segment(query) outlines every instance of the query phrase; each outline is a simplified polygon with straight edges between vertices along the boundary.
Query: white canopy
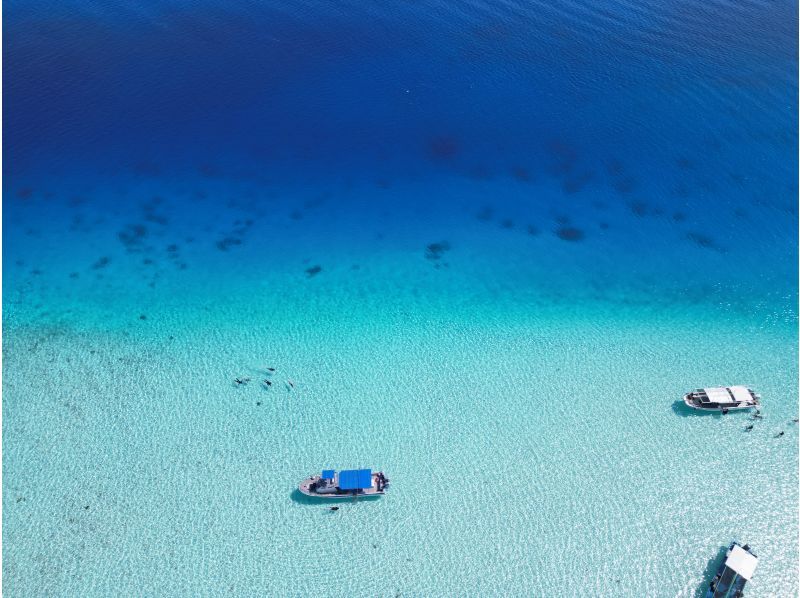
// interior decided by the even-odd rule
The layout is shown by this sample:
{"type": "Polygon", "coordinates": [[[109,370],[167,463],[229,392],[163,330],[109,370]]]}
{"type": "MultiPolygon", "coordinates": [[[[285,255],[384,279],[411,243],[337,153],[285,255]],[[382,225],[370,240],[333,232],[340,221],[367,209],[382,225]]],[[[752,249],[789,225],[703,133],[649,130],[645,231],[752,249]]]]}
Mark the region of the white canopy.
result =
{"type": "Polygon", "coordinates": [[[741,402],[743,401],[748,402],[752,402],[753,398],[748,388],[744,386],[733,386],[729,388],[736,400],[741,402]]]}
{"type": "Polygon", "coordinates": [[[746,551],[738,545],[734,545],[725,563],[724,564],[746,580],[750,580],[757,566],[758,560],[755,556],[746,551]]]}
{"type": "Polygon", "coordinates": [[[706,388],[704,389],[710,401],[716,403],[731,403],[735,401],[728,392],[727,388],[721,387],[717,387],[715,388],[706,388]]]}

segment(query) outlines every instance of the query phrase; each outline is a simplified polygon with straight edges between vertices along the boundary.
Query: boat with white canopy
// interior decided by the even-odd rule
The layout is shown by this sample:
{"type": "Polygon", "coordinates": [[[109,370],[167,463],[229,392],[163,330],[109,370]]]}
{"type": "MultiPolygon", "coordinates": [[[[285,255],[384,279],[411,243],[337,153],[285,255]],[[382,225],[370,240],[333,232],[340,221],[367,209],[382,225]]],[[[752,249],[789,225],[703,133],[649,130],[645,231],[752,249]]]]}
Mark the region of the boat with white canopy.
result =
{"type": "Polygon", "coordinates": [[[727,413],[729,411],[750,409],[759,407],[761,397],[746,386],[731,386],[729,387],[717,387],[697,389],[684,395],[684,403],[689,407],[696,410],[727,413]]]}
{"type": "Polygon", "coordinates": [[[758,558],[751,551],[747,544],[742,546],[733,541],[726,554],[726,559],[710,584],[705,598],[737,598],[742,596],[745,585],[751,578],[758,564],[758,558]]]}

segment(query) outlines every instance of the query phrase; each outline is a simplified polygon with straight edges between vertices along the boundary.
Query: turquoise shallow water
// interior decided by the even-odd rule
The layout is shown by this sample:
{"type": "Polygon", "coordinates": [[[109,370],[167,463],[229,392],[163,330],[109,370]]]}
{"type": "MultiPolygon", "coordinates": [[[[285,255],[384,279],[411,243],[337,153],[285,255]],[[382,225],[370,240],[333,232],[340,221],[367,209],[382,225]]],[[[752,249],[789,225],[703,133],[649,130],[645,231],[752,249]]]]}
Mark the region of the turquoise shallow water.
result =
{"type": "Polygon", "coordinates": [[[784,331],[715,321],[700,314],[660,319],[631,310],[595,311],[590,319],[566,319],[563,313],[530,314],[509,327],[498,326],[498,313],[471,324],[435,317],[413,320],[375,312],[368,323],[326,314],[308,323],[231,325],[234,318],[154,322],[128,336],[60,327],[19,329],[6,356],[6,539],[16,550],[6,555],[6,585],[35,594],[265,592],[274,595],[329,595],[462,594],[515,592],[522,578],[531,594],[570,595],[578,583],[588,593],[604,595],[693,595],[723,537],[747,538],[763,558],[751,595],[775,595],[796,583],[797,428],[785,423],[795,412],[793,339],[784,331]],[[381,466],[395,483],[386,500],[345,506],[336,514],[293,498],[294,485],[308,473],[328,464],[381,466]],[[767,418],[746,435],[746,417],[698,417],[674,411],[673,404],[690,381],[714,383],[756,379],[765,396],[767,418]],[[296,390],[232,387],[234,373],[259,377],[258,366],[266,360],[295,381],[296,390]],[[700,356],[686,351],[688,336],[731,347],[733,354],[700,356]],[[788,438],[772,439],[777,430],[787,430],[788,438]]]}

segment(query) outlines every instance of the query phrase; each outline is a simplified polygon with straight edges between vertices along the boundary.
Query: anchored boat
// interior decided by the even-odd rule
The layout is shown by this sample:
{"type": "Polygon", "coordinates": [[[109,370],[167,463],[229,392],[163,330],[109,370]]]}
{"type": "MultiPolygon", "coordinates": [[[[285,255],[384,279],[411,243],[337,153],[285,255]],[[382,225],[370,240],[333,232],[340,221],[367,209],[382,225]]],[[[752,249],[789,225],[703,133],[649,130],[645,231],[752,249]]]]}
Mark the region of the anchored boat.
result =
{"type": "Polygon", "coordinates": [[[321,474],[313,476],[300,483],[298,490],[306,496],[330,499],[343,499],[357,497],[364,497],[379,496],[385,494],[390,480],[381,472],[373,472],[369,469],[359,469],[357,470],[344,470],[337,472],[333,470],[323,470],[321,474]]]}
{"type": "Polygon", "coordinates": [[[697,389],[684,395],[684,403],[689,407],[697,410],[727,413],[729,411],[749,409],[759,407],[761,396],[744,386],[732,386],[730,387],[720,387],[697,389]]]}
{"type": "Polygon", "coordinates": [[[737,542],[733,542],[727,552],[725,561],[710,584],[705,598],[737,598],[743,595],[744,586],[751,578],[758,563],[758,557],[751,552],[748,545],[740,546],[737,542]]]}

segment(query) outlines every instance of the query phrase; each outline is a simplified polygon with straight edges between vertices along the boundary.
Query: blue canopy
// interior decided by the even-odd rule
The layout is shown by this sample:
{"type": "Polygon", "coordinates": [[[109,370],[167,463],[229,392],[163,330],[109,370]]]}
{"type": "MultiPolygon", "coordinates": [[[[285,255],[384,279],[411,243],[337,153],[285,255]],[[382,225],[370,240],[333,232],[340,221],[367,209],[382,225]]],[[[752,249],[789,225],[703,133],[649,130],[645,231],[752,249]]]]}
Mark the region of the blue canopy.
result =
{"type": "Polygon", "coordinates": [[[329,469],[325,469],[327,470],[322,470],[322,473],[321,478],[327,480],[334,480],[335,470],[329,469]]]}
{"type": "Polygon", "coordinates": [[[372,474],[371,469],[361,469],[359,470],[345,470],[339,472],[339,480],[338,487],[342,490],[357,490],[370,488],[372,485],[372,474]]]}

